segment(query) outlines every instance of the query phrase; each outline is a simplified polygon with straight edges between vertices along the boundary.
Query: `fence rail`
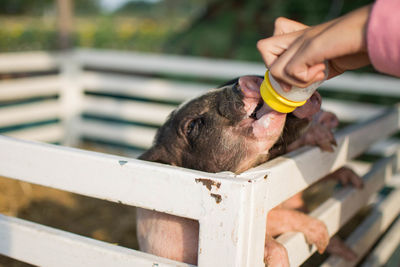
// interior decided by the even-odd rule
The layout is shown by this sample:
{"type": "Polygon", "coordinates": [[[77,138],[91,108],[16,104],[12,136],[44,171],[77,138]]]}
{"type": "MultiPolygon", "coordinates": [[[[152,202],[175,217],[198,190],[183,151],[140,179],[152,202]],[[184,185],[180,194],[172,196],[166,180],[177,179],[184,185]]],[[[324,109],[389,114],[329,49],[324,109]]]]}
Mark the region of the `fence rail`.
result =
{"type": "MultiPolygon", "coordinates": [[[[230,173],[208,173],[141,161],[137,159],[11,138],[13,137],[37,141],[79,143],[79,139],[96,140],[111,144],[116,143],[143,150],[150,146],[157,126],[161,125],[171,110],[180,103],[215,86],[217,82],[248,74],[262,75],[265,69],[263,64],[256,63],[100,50],[79,49],[68,54],[30,53],[0,55],[0,73],[20,73],[46,72],[42,75],[0,81],[0,131],[9,137],[0,136],[0,175],[28,182],[101,199],[164,212],[198,220],[200,225],[198,266],[263,266],[264,243],[266,216],[270,209],[317,181],[327,174],[349,163],[358,156],[366,152],[385,157],[369,166],[356,164],[362,170],[365,186],[362,191],[346,188],[338,191],[310,214],[326,223],[330,235],[334,234],[383,187],[390,184],[396,188],[389,178],[398,179],[398,139],[386,139],[399,131],[399,106],[386,107],[378,104],[324,98],[323,106],[334,111],[342,121],[353,123],[335,134],[338,144],[334,153],[321,152],[318,148],[303,148],[237,175],[230,173]],[[208,189],[202,183],[206,179],[220,186],[208,189]]],[[[189,266],[125,248],[108,244],[14,218],[0,216],[0,249],[0,253],[38,265],[60,266],[60,256],[65,265],[97,266],[109,262],[116,266],[189,266]]],[[[373,213],[348,240],[362,258],[378,237],[400,213],[393,203],[398,203],[399,189],[395,189],[386,199],[377,199],[373,213]],[[379,225],[379,232],[372,234],[379,225]]],[[[400,96],[400,80],[376,75],[346,74],[325,83],[321,90],[327,91],[362,93],[395,98],[400,96]]],[[[292,266],[298,266],[314,253],[300,233],[287,233],[277,239],[287,248],[292,266]]],[[[340,266],[344,262],[331,257],[323,266],[340,266]]],[[[378,247],[372,254],[380,256],[383,250],[378,247]]]]}

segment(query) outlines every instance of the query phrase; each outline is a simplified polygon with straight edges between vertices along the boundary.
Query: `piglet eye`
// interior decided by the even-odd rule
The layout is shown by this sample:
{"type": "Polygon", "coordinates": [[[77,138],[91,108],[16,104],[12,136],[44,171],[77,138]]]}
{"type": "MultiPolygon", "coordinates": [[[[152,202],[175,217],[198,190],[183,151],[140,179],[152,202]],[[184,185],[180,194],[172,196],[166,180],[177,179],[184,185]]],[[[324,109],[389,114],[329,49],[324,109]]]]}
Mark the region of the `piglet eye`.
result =
{"type": "Polygon", "coordinates": [[[241,90],[239,86],[239,83],[237,82],[232,86],[234,87],[232,87],[234,92],[240,92],[241,90]]]}
{"type": "Polygon", "coordinates": [[[195,120],[191,120],[193,121],[190,121],[188,125],[186,130],[186,134],[188,135],[192,132],[194,128],[196,123],[195,120]]]}
{"type": "Polygon", "coordinates": [[[203,123],[203,119],[201,118],[197,118],[188,122],[187,126],[186,127],[186,135],[188,136],[192,135],[197,132],[203,123]]]}

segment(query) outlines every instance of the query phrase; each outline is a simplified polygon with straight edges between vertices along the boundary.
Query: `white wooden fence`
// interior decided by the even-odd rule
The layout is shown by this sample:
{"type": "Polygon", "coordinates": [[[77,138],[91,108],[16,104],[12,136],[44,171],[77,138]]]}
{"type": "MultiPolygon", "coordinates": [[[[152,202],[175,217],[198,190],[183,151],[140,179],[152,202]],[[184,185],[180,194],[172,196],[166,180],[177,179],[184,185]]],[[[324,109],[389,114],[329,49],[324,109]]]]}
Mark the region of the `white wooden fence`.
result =
{"type": "MultiPolygon", "coordinates": [[[[0,73],[23,73],[42,72],[41,75],[0,81],[0,132],[5,135],[0,137],[0,175],[101,199],[155,210],[198,220],[200,225],[198,266],[264,266],[263,262],[266,215],[269,210],[322,177],[344,165],[351,165],[364,177],[364,190],[342,188],[310,214],[325,222],[331,237],[364,206],[371,203],[374,209],[346,241],[358,254],[358,261],[349,263],[334,257],[328,258],[322,266],[354,266],[367,255],[363,266],[378,266],[388,260],[400,241],[398,216],[400,212],[399,153],[398,140],[387,138],[398,132],[400,125],[400,107],[394,104],[389,107],[368,103],[324,99],[324,108],[334,111],[342,121],[352,123],[336,133],[338,145],[334,153],[321,152],[318,148],[304,148],[266,163],[239,175],[228,173],[208,173],[141,161],[136,159],[88,151],[52,144],[77,145],[83,140],[103,144],[128,147],[133,156],[149,146],[156,130],[176,104],[213,87],[217,80],[227,80],[243,74],[264,74],[264,65],[254,63],[125,52],[79,49],[66,54],[53,54],[41,52],[8,54],[0,55],[0,73]],[[363,152],[382,156],[373,164],[353,160],[363,152]],[[198,179],[209,179],[216,185],[206,189],[198,179]],[[386,186],[394,189],[384,197],[376,192],[386,186]],[[201,78],[203,82],[182,82],[184,76],[201,78]],[[388,230],[386,234],[372,251],[375,242],[388,230]]],[[[0,215],[0,253],[19,260],[42,266],[190,266],[184,264],[11,217],[0,215]]],[[[376,75],[347,74],[325,83],[321,91],[365,93],[392,98],[400,98],[400,80],[376,75]]],[[[303,234],[287,233],[277,239],[288,249],[291,266],[299,266],[314,253],[315,249],[306,243],[303,234]]]]}

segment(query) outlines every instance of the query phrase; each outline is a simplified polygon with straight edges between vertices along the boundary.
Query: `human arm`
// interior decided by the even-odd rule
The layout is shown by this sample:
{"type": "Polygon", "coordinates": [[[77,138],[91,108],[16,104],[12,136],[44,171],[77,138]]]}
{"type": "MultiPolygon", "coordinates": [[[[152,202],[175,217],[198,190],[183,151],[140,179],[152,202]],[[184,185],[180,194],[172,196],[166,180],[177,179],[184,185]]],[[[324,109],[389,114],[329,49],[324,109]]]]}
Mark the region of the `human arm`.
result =
{"type": "MultiPolygon", "coordinates": [[[[300,87],[305,87],[310,84],[324,79],[325,60],[329,65],[329,78],[338,75],[346,70],[359,68],[370,63],[367,52],[366,31],[371,5],[369,5],[352,12],[344,16],[320,25],[309,27],[304,25],[304,29],[293,31],[286,25],[283,30],[275,31],[275,36],[258,41],[257,46],[268,68],[270,68],[271,74],[280,81],[300,87]]],[[[292,21],[288,20],[286,24],[291,24],[292,21]]]]}
{"type": "Polygon", "coordinates": [[[396,0],[377,0],[372,9],[368,25],[367,38],[368,53],[372,64],[378,71],[400,77],[400,16],[397,14],[400,9],[400,1],[396,0]]]}

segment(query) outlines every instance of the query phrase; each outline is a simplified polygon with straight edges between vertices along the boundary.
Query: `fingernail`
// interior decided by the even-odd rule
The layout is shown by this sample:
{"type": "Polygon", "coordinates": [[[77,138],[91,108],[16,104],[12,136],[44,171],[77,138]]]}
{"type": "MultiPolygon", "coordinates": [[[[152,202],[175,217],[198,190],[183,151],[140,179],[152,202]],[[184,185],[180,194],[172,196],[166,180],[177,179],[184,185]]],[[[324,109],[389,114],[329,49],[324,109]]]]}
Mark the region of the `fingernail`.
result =
{"type": "Polygon", "coordinates": [[[301,80],[303,81],[307,81],[307,78],[308,74],[307,70],[300,72],[296,74],[296,77],[301,80]]]}
{"type": "Polygon", "coordinates": [[[286,83],[282,82],[280,82],[281,87],[285,92],[289,92],[291,90],[292,86],[286,83]]]}

